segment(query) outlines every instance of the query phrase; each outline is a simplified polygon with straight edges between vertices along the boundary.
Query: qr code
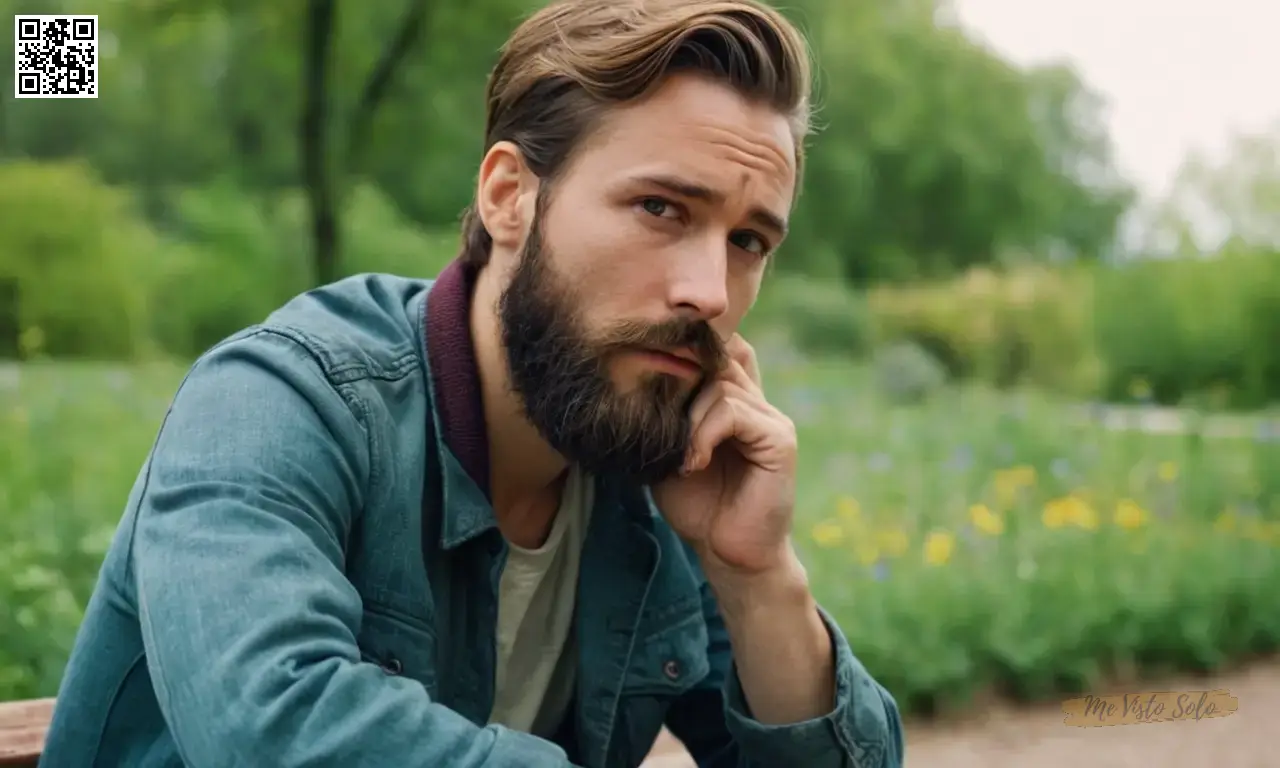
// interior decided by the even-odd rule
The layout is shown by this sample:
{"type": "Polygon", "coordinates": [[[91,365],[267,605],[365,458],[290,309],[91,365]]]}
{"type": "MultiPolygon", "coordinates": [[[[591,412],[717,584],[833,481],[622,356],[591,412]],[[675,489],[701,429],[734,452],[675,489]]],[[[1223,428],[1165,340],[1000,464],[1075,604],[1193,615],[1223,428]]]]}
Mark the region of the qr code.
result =
{"type": "Polygon", "coordinates": [[[98,98],[98,15],[20,15],[15,17],[15,98],[98,98]]]}

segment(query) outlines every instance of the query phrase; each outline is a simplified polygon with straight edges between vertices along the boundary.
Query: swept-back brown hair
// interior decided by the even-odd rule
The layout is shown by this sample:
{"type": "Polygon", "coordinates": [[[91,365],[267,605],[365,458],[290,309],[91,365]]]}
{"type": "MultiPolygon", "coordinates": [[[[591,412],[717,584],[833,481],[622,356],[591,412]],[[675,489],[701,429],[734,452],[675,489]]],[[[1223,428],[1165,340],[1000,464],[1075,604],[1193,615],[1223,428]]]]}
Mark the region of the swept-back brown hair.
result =
{"type": "MultiPolygon", "coordinates": [[[[750,100],[771,106],[791,121],[799,172],[803,170],[803,143],[810,130],[812,68],[809,48],[803,34],[776,10],[756,0],[557,0],[526,19],[507,40],[487,84],[484,153],[501,140],[516,144],[527,166],[547,184],[552,184],[595,124],[610,107],[644,97],[673,73],[693,71],[717,78],[750,100]]],[[[473,204],[463,214],[462,261],[474,267],[488,263],[492,242],[473,204]]]]}

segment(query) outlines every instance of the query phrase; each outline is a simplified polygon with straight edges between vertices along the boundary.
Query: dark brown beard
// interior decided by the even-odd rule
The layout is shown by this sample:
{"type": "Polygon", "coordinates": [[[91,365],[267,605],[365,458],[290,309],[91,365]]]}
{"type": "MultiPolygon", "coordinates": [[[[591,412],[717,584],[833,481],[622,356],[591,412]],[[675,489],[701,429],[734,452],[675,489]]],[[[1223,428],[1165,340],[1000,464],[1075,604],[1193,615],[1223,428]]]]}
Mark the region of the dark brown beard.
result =
{"type": "Polygon", "coordinates": [[[706,322],[676,318],[658,325],[623,322],[589,335],[581,325],[580,300],[549,265],[541,231],[542,208],[541,203],[525,247],[511,281],[499,299],[499,315],[511,386],[531,423],[555,450],[590,473],[622,475],[642,484],[654,484],[673,475],[682,465],[690,438],[689,406],[711,375],[723,368],[726,358],[723,343],[706,322]],[[620,392],[607,375],[605,362],[613,352],[638,346],[664,348],[685,347],[694,351],[704,371],[703,381],[691,392],[683,394],[679,378],[657,372],[629,392],[620,392]]]}

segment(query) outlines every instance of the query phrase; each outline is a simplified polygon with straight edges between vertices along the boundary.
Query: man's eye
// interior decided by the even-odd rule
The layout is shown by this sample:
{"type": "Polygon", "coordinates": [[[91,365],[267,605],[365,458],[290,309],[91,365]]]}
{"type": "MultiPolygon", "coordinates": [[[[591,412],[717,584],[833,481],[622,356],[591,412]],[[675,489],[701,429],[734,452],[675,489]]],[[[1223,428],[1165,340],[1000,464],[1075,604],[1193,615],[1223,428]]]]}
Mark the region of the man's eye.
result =
{"type": "Polygon", "coordinates": [[[733,245],[746,251],[758,255],[763,256],[767,254],[769,250],[768,243],[761,237],[753,232],[747,231],[741,231],[731,234],[730,241],[733,245]]]}
{"type": "Polygon", "coordinates": [[[647,213],[653,216],[663,218],[670,218],[678,213],[674,205],[668,201],[660,198],[650,197],[640,201],[641,208],[647,213]]]}

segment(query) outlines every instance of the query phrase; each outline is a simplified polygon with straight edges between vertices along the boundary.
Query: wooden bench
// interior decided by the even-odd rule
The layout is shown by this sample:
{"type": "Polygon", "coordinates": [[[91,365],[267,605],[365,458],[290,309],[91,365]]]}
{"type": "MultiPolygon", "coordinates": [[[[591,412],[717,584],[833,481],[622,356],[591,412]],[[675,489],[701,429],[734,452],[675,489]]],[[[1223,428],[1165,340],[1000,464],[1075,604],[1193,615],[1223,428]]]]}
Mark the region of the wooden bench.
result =
{"type": "MultiPolygon", "coordinates": [[[[36,768],[43,748],[46,733],[51,720],[55,700],[51,698],[28,701],[0,702],[0,768],[36,768]]],[[[665,729],[646,763],[646,768],[681,768],[692,765],[692,761],[679,743],[665,729]]]]}
{"type": "Polygon", "coordinates": [[[9,768],[33,768],[37,765],[43,748],[45,737],[53,712],[54,698],[27,701],[0,702],[0,765],[9,768]]]}

